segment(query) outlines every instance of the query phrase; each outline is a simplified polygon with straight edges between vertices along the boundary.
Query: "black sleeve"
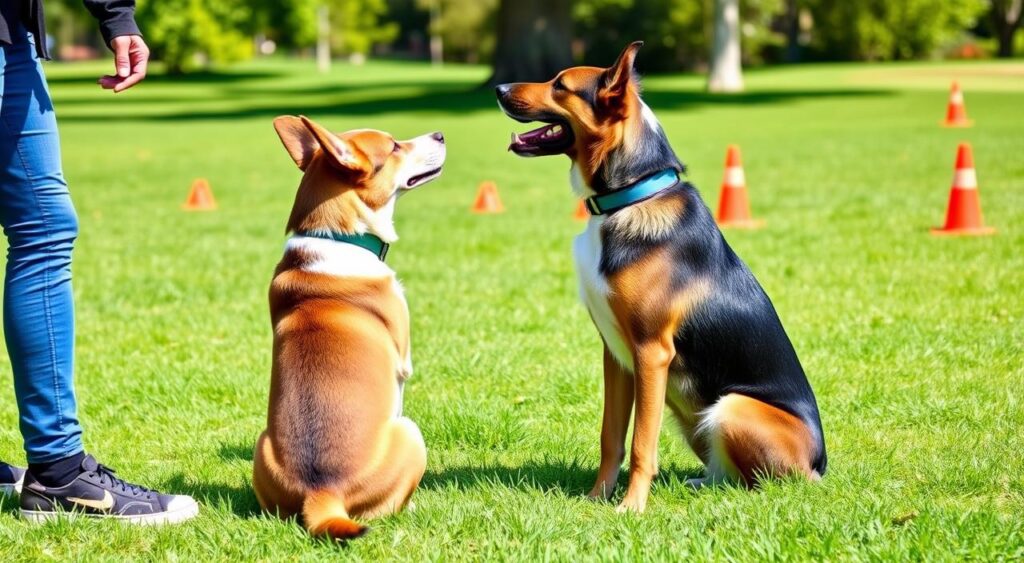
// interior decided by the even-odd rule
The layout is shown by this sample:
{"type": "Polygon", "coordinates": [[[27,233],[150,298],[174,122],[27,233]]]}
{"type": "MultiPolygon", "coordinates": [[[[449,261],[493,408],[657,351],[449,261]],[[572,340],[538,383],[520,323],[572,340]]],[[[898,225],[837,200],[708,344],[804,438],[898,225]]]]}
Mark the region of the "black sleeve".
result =
{"type": "Polygon", "coordinates": [[[98,21],[101,33],[108,48],[112,39],[119,36],[130,35],[142,35],[134,19],[135,5],[135,0],[83,0],[85,6],[98,21]]]}

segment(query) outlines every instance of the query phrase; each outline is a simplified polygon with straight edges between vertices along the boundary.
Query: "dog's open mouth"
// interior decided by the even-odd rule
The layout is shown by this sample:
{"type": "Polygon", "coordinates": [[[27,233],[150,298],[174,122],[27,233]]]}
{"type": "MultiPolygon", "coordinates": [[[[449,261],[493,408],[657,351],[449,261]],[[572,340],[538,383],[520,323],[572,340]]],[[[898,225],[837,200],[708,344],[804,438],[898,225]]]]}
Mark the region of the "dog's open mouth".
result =
{"type": "Polygon", "coordinates": [[[574,135],[567,123],[556,121],[522,134],[513,133],[508,149],[518,155],[529,157],[562,154],[574,144],[574,135]]]}
{"type": "Polygon", "coordinates": [[[416,186],[430,181],[438,177],[442,171],[442,167],[438,167],[427,172],[411,177],[407,183],[407,187],[411,189],[416,186]]]}

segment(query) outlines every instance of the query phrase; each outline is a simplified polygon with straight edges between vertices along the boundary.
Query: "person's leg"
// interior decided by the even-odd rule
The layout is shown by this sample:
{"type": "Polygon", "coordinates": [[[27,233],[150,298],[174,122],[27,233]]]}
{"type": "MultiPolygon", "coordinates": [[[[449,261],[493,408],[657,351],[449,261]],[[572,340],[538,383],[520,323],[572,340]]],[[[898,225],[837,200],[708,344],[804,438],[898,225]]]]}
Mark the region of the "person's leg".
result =
{"type": "MultiPolygon", "coordinates": [[[[0,222],[9,243],[3,305],[4,333],[13,371],[22,434],[29,463],[49,467],[63,460],[81,456],[83,448],[73,385],[74,319],[71,279],[71,254],[79,225],[62,172],[58,134],[53,109],[40,66],[28,41],[2,47],[2,82],[0,104],[0,222]]],[[[80,461],[69,464],[65,472],[73,475],[80,461]]]]}
{"type": "Polygon", "coordinates": [[[32,521],[43,521],[66,515],[113,518],[132,523],[167,523],[185,521],[198,513],[198,505],[190,496],[162,494],[121,480],[111,471],[83,452],[72,379],[73,365],[74,324],[70,266],[72,248],[79,226],[62,173],[56,122],[42,70],[23,30],[12,31],[16,44],[0,48],[0,221],[9,243],[4,305],[4,329],[13,370],[29,470],[24,476],[20,501],[22,516],[32,521]]]}

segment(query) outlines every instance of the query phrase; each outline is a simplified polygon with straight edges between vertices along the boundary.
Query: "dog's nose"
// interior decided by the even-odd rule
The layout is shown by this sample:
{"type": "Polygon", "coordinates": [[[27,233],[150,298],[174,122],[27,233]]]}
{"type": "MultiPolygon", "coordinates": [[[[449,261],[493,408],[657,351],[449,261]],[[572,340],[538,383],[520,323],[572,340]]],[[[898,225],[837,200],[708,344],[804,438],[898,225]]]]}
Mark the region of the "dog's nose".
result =
{"type": "Polygon", "coordinates": [[[496,94],[500,97],[504,97],[508,94],[511,89],[511,84],[501,84],[496,87],[496,94]]]}
{"type": "Polygon", "coordinates": [[[430,137],[436,141],[442,144],[446,143],[445,142],[445,139],[443,133],[438,131],[430,134],[430,137]]]}

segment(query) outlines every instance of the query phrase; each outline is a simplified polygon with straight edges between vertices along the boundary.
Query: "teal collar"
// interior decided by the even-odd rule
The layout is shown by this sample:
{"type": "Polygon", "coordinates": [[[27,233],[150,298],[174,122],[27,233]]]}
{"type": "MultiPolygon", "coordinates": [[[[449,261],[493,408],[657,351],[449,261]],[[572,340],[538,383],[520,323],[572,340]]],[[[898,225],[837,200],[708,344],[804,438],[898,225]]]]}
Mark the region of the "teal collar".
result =
{"type": "Polygon", "coordinates": [[[592,216],[608,214],[652,197],[664,190],[675,185],[679,182],[678,172],[674,169],[666,169],[642,180],[635,184],[606,194],[596,195],[585,200],[585,205],[592,216]]]}
{"type": "Polygon", "coordinates": [[[335,232],[309,231],[299,231],[295,233],[299,236],[317,238],[336,241],[353,245],[366,249],[376,255],[380,261],[384,262],[390,245],[375,235],[369,234],[347,234],[335,232]]]}

